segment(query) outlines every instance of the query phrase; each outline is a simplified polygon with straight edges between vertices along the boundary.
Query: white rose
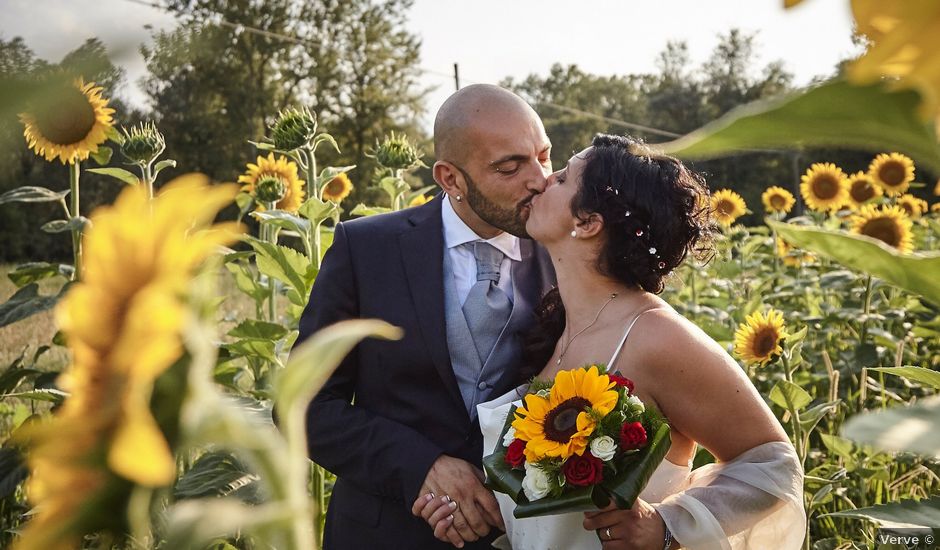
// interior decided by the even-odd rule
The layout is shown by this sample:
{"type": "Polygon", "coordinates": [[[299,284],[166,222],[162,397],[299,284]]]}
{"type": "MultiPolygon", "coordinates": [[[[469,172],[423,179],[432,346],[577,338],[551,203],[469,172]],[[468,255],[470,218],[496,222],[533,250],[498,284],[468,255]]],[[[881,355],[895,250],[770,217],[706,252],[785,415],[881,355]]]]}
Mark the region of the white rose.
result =
{"type": "Polygon", "coordinates": [[[606,462],[612,459],[616,453],[617,447],[616,443],[613,438],[606,436],[601,436],[591,441],[590,447],[590,451],[592,455],[601,460],[606,462]]]}
{"type": "Polygon", "coordinates": [[[635,409],[641,412],[645,411],[645,406],[639,398],[632,394],[626,401],[627,406],[632,409],[635,409]]]}
{"type": "Polygon", "coordinates": [[[543,470],[526,462],[525,467],[525,476],[522,483],[524,493],[530,501],[536,501],[548,495],[550,491],[550,480],[548,475],[543,470]]]}
{"type": "Polygon", "coordinates": [[[502,441],[504,446],[507,447],[514,441],[515,437],[515,431],[514,427],[510,426],[508,430],[504,436],[502,441]]]}

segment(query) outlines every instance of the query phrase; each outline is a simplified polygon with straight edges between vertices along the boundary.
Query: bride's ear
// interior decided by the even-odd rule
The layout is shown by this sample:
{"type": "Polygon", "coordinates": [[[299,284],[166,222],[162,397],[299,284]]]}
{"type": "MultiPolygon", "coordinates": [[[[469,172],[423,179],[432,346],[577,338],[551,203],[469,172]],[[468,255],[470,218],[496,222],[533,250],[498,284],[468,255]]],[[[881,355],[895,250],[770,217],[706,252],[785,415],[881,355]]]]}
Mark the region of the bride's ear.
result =
{"type": "Polygon", "coordinates": [[[590,238],[596,236],[601,233],[604,227],[604,219],[599,213],[591,213],[588,216],[581,218],[577,225],[579,236],[583,238],[590,238]]]}

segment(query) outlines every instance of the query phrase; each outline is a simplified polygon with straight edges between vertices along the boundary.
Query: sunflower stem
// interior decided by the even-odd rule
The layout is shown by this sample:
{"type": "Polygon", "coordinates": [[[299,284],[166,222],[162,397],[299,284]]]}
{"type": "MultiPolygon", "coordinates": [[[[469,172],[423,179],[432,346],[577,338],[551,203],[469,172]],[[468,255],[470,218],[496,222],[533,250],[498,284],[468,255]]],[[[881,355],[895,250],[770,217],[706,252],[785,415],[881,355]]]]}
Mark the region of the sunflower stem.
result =
{"type": "MultiPolygon", "coordinates": [[[[270,322],[276,323],[276,281],[270,276],[268,276],[268,317],[270,322]]],[[[263,235],[262,239],[276,246],[277,236],[274,225],[262,223],[261,227],[263,235]]],[[[273,211],[276,205],[273,201],[265,204],[266,211],[273,211]]]]}
{"type": "Polygon", "coordinates": [[[154,196],[152,169],[150,163],[148,163],[142,166],[143,183],[146,185],[148,195],[148,199],[153,200],[154,196]]]}
{"type": "Polygon", "coordinates": [[[859,344],[864,344],[867,337],[867,330],[869,314],[870,314],[873,280],[872,276],[868,274],[866,282],[866,288],[864,296],[863,316],[859,339],[860,339],[859,344]]]}
{"type": "MultiPolygon", "coordinates": [[[[793,433],[794,447],[801,461],[801,465],[805,465],[806,454],[804,449],[802,427],[800,423],[800,417],[799,412],[796,407],[792,407],[791,414],[791,425],[793,433]]],[[[785,352],[780,356],[784,367],[785,378],[789,383],[794,384],[792,374],[789,363],[788,352],[785,352]]]]}
{"type": "MultiPolygon", "coordinates": [[[[77,160],[69,164],[70,176],[70,189],[71,215],[77,218],[80,216],[80,201],[79,190],[80,164],[77,160]]],[[[78,227],[73,227],[71,231],[72,237],[74,269],[72,276],[72,280],[78,280],[80,276],[82,268],[82,228],[78,227]]]]}

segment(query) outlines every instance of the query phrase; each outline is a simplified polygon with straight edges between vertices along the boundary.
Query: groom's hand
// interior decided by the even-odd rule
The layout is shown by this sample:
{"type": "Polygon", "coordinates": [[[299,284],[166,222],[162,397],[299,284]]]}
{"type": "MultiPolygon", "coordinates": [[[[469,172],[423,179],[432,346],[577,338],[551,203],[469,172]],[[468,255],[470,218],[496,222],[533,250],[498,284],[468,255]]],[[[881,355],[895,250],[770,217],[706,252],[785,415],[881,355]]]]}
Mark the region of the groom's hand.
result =
{"type": "MultiPolygon", "coordinates": [[[[492,493],[483,486],[484,475],[478,468],[463,460],[442,454],[432,466],[428,473],[419,497],[431,492],[440,497],[448,496],[456,505],[452,527],[464,541],[474,541],[489,534],[491,527],[504,528],[498,505],[492,493]]],[[[416,506],[412,509],[415,515],[421,515],[422,509],[416,506]]]]}

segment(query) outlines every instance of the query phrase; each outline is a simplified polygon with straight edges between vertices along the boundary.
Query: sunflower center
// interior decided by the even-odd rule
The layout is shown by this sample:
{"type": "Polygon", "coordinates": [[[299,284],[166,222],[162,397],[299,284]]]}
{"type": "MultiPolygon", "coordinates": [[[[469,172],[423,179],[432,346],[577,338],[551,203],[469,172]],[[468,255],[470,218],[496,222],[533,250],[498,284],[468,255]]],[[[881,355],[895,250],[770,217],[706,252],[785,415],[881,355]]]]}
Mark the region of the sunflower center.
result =
{"type": "Polygon", "coordinates": [[[900,163],[894,162],[889,162],[880,167],[878,174],[881,181],[887,185],[893,187],[901,185],[905,178],[905,168],[900,163]]]}
{"type": "Polygon", "coordinates": [[[895,220],[888,218],[875,218],[866,222],[859,232],[862,234],[880,240],[893,247],[897,248],[901,243],[901,232],[899,224],[895,220]]]}
{"type": "Polygon", "coordinates": [[[732,215],[735,210],[735,205],[730,201],[726,200],[722,200],[717,203],[716,209],[720,214],[725,215],[732,215]]]}
{"type": "Polygon", "coordinates": [[[54,99],[45,104],[34,113],[37,128],[43,137],[52,143],[59,145],[69,145],[78,143],[85,139],[94,126],[96,119],[95,112],[87,97],[79,90],[73,87],[66,87],[56,93],[54,99]]]}
{"type": "Polygon", "coordinates": [[[590,401],[582,397],[572,397],[563,402],[547,413],[543,427],[546,438],[552,441],[566,444],[577,431],[577,421],[578,415],[591,405],[590,401]]]}
{"type": "Polygon", "coordinates": [[[327,185],[324,190],[325,193],[329,195],[334,196],[338,195],[342,193],[344,189],[344,183],[341,178],[338,177],[331,180],[327,185]]]}
{"type": "Polygon", "coordinates": [[[812,188],[816,197],[823,200],[831,199],[837,196],[839,191],[839,183],[837,179],[830,175],[819,175],[813,182],[812,188]]]}
{"type": "Polygon", "coordinates": [[[770,203],[773,209],[780,210],[786,207],[786,201],[782,195],[777,194],[770,196],[770,203]]]}
{"type": "Polygon", "coordinates": [[[914,207],[910,202],[903,201],[898,203],[898,207],[899,206],[905,211],[908,216],[913,217],[915,216],[914,207]]]}
{"type": "Polygon", "coordinates": [[[875,189],[865,180],[857,180],[852,183],[850,191],[852,198],[859,203],[863,203],[871,199],[875,196],[875,189]]]}
{"type": "Polygon", "coordinates": [[[778,335],[776,329],[772,327],[766,327],[758,332],[755,336],[752,351],[755,356],[762,357],[769,356],[776,346],[778,338],[778,335]]]}

